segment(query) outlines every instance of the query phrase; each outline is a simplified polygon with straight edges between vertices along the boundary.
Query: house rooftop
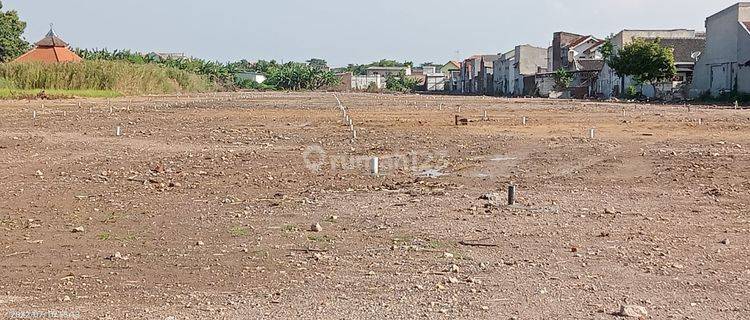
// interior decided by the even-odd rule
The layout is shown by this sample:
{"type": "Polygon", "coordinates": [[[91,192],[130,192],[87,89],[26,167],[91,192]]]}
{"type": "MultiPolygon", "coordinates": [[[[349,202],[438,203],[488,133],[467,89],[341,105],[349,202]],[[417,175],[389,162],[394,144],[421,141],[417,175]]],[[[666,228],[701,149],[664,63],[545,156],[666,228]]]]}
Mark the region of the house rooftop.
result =
{"type": "Polygon", "coordinates": [[[573,48],[577,46],[590,40],[590,39],[597,40],[597,41],[599,40],[591,35],[587,35],[589,36],[582,36],[572,42],[568,45],[568,47],[573,48]]]}
{"type": "Polygon", "coordinates": [[[690,31],[694,32],[695,30],[693,29],[680,28],[676,29],[624,29],[621,31],[630,32],[641,32],[660,31],[690,31]]]}
{"type": "Polygon", "coordinates": [[[367,70],[403,70],[407,68],[408,67],[385,67],[371,66],[373,67],[368,67],[367,70]]]}
{"type": "Polygon", "coordinates": [[[750,7],[750,2],[739,2],[726,8],[708,17],[706,20],[710,20],[716,17],[724,14],[729,11],[733,10],[736,6],[737,8],[742,7],[750,7]]]}
{"type": "Polygon", "coordinates": [[[661,46],[672,48],[674,53],[675,62],[690,62],[694,63],[696,54],[704,51],[706,43],[706,38],[644,38],[648,40],[658,40],[661,46]]]}
{"type": "Polygon", "coordinates": [[[68,48],[68,44],[59,38],[51,28],[50,30],[44,38],[36,43],[35,47],[14,60],[18,62],[36,61],[49,63],[70,62],[75,62],[82,61],[82,58],[68,48]]]}
{"type": "Polygon", "coordinates": [[[58,37],[53,30],[51,27],[49,31],[46,35],[42,40],[38,41],[35,45],[38,47],[68,47],[68,44],[58,37]]]}
{"type": "Polygon", "coordinates": [[[581,69],[581,71],[600,71],[602,70],[605,63],[606,62],[602,59],[579,59],[575,61],[580,65],[581,69]]]}

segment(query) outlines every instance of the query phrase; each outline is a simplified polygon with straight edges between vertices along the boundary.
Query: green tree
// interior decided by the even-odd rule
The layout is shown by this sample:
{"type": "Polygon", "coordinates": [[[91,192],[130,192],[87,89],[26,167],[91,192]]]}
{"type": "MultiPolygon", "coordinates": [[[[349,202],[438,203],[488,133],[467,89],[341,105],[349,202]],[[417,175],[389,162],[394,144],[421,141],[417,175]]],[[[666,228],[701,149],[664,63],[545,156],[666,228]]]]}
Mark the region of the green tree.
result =
{"type": "Polygon", "coordinates": [[[569,88],[573,80],[573,77],[571,73],[565,69],[564,68],[560,68],[555,72],[554,77],[556,89],[560,91],[567,90],[565,89],[569,88]]]}
{"type": "Polygon", "coordinates": [[[624,81],[625,76],[630,76],[638,83],[649,83],[657,90],[655,85],[659,82],[673,78],[676,74],[675,60],[674,56],[673,49],[661,46],[658,39],[653,41],[637,38],[632,42],[616,52],[608,53],[607,63],[621,79],[621,88],[625,88],[624,81]]]}
{"type": "Polygon", "coordinates": [[[403,71],[397,76],[390,75],[386,79],[386,89],[391,91],[404,92],[412,92],[416,90],[419,83],[417,79],[406,76],[403,71]]]}
{"type": "Polygon", "coordinates": [[[328,69],[327,61],[323,59],[315,58],[309,59],[311,60],[306,61],[310,67],[318,69],[324,70],[328,69]]]}
{"type": "Polygon", "coordinates": [[[29,49],[29,43],[24,40],[22,36],[26,27],[26,22],[21,21],[16,11],[9,11],[3,12],[2,10],[3,6],[1,1],[0,3],[0,62],[6,62],[11,61],[25,52],[29,49]]]}

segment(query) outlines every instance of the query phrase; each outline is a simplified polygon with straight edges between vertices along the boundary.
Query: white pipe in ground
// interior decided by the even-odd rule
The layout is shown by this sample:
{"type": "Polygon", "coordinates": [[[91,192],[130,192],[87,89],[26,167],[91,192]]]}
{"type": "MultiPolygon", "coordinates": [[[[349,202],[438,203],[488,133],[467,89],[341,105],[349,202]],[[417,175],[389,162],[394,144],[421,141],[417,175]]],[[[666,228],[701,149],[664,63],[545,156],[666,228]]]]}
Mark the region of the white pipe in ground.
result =
{"type": "Polygon", "coordinates": [[[379,175],[379,158],[377,157],[372,157],[370,163],[370,173],[375,176],[379,175]]]}

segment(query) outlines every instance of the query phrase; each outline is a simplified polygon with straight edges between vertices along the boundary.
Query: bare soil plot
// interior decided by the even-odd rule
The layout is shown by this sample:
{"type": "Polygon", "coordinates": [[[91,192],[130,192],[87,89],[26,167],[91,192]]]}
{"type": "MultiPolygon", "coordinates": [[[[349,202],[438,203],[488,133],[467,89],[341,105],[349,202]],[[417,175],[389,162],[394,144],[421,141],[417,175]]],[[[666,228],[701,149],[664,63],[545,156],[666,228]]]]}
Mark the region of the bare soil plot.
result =
{"type": "Polygon", "coordinates": [[[86,319],[417,319],[617,319],[621,304],[644,307],[651,319],[750,319],[750,111],[673,106],[444,96],[339,94],[358,134],[354,140],[332,93],[247,93],[212,95],[41,102],[0,102],[0,314],[8,319],[23,312],[68,312],[86,319]],[[505,190],[510,183],[518,187],[518,204],[507,207],[505,190]],[[379,156],[381,177],[369,176],[369,159],[379,156]],[[469,119],[468,126],[454,126],[455,114],[469,119]]]}

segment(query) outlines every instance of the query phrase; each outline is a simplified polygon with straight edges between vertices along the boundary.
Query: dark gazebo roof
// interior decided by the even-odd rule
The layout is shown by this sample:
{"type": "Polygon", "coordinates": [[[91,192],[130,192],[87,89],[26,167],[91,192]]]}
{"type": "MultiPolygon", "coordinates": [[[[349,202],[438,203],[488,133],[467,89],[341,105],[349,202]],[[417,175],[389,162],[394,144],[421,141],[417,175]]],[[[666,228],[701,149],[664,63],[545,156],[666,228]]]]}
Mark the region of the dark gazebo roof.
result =
{"type": "Polygon", "coordinates": [[[36,43],[35,45],[38,47],[68,47],[68,44],[58,37],[57,36],[51,28],[50,30],[44,38],[36,43]]]}

